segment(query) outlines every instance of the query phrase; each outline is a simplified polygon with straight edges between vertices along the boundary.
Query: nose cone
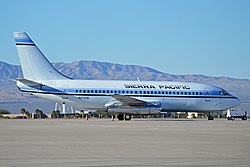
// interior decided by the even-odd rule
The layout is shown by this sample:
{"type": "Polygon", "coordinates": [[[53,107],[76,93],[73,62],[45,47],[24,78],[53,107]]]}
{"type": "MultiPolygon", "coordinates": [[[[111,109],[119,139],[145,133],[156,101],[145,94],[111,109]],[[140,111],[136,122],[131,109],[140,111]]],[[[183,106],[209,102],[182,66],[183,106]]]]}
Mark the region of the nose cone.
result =
{"type": "Polygon", "coordinates": [[[238,97],[234,97],[233,100],[232,104],[233,106],[232,107],[238,106],[240,103],[240,99],[238,97]]]}

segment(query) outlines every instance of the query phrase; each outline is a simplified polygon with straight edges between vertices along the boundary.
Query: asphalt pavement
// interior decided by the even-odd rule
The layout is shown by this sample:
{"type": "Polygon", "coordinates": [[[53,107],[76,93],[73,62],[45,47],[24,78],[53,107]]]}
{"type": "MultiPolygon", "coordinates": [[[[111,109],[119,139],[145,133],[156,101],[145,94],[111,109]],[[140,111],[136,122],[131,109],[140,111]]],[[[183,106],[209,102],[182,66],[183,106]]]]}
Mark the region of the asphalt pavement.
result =
{"type": "Polygon", "coordinates": [[[225,119],[218,119],[213,121],[209,121],[201,119],[138,119],[126,122],[124,121],[112,121],[108,119],[93,119],[85,120],[81,119],[63,120],[48,119],[46,120],[0,120],[0,167],[32,167],[36,166],[49,167],[81,167],[85,166],[102,167],[119,166],[126,167],[165,166],[190,167],[196,166],[209,167],[213,166],[226,167],[230,166],[241,167],[250,167],[250,121],[243,121],[239,120],[233,121],[228,121],[225,119]]]}

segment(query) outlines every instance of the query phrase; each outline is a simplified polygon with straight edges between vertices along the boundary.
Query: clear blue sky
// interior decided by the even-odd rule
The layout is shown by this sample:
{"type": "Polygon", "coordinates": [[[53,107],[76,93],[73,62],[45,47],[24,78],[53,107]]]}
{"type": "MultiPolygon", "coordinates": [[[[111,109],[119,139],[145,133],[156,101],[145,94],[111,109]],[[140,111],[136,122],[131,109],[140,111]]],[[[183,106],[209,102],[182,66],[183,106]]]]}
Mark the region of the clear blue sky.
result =
{"type": "Polygon", "coordinates": [[[7,0],[0,3],[0,60],[12,64],[19,64],[15,46],[12,34],[13,31],[24,31],[28,33],[34,41],[45,54],[50,61],[57,62],[69,62],[81,60],[92,60],[124,64],[132,64],[150,67],[171,74],[200,74],[212,76],[223,76],[247,79],[250,79],[250,0],[44,0],[40,1],[28,0],[7,0]]]}

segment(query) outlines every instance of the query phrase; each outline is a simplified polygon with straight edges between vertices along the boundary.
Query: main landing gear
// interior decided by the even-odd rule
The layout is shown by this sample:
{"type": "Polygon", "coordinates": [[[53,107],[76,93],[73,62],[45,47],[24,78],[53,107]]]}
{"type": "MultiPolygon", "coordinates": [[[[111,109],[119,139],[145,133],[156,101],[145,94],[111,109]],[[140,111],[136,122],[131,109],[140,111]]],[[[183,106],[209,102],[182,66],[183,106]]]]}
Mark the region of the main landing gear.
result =
{"type": "Polygon", "coordinates": [[[118,114],[117,117],[118,120],[121,121],[130,121],[132,116],[129,114],[118,114]]]}

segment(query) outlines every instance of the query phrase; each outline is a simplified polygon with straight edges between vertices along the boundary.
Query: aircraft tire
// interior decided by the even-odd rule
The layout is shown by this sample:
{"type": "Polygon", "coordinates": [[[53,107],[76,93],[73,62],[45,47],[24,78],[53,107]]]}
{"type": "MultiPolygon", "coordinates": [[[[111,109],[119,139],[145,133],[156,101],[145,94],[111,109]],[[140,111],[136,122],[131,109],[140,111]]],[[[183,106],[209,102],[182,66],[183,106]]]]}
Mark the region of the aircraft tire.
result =
{"type": "Polygon", "coordinates": [[[131,119],[131,115],[127,114],[125,116],[125,121],[130,121],[131,119]]]}
{"type": "Polygon", "coordinates": [[[209,115],[208,118],[208,120],[214,120],[213,116],[211,115],[209,115]]]}
{"type": "Polygon", "coordinates": [[[117,118],[119,121],[123,121],[124,119],[124,115],[123,114],[119,114],[118,113],[117,118]]]}

